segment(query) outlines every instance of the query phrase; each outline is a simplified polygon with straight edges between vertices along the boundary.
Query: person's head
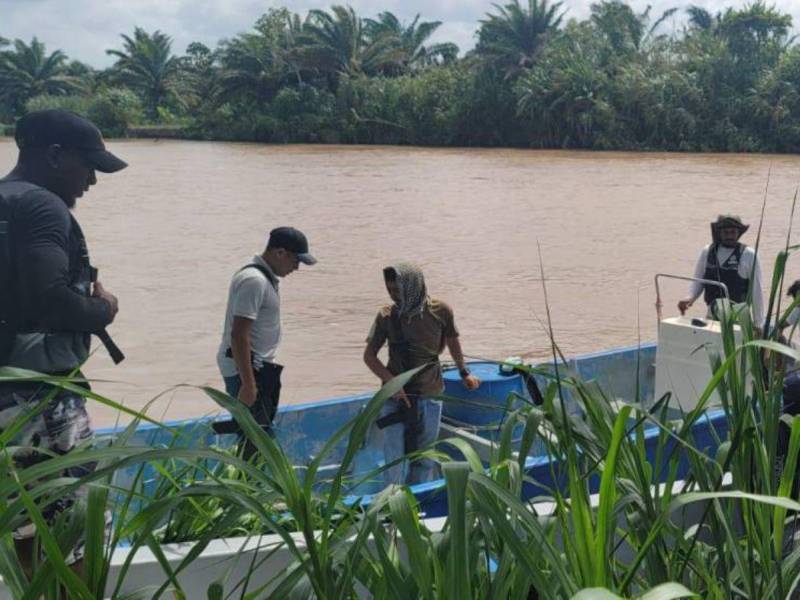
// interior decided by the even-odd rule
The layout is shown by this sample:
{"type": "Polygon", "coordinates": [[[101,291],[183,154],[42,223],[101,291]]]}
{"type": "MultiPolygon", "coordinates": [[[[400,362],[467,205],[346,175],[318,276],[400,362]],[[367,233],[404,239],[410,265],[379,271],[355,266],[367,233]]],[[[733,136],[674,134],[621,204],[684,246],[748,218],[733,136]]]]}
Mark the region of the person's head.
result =
{"type": "Polygon", "coordinates": [[[18,120],[15,129],[15,138],[19,151],[17,168],[25,178],[45,188],[59,196],[71,209],[77,200],[97,181],[95,172],[112,173],[125,168],[127,164],[106,149],[102,136],[98,128],[88,120],[72,112],[63,110],[43,110],[29,113],[18,120]]]}
{"type": "Polygon", "coordinates": [[[271,230],[266,249],[263,256],[265,260],[276,275],[280,277],[286,276],[299,268],[299,263],[314,265],[318,261],[309,252],[309,246],[306,236],[300,231],[292,227],[279,227],[271,230]]]}
{"type": "Polygon", "coordinates": [[[716,221],[711,223],[712,235],[713,241],[717,242],[726,247],[734,247],[743,234],[749,229],[749,225],[745,225],[739,216],[735,215],[719,215],[716,221]]]}
{"type": "Polygon", "coordinates": [[[387,291],[391,299],[395,304],[399,305],[402,297],[399,283],[397,273],[394,267],[386,267],[383,271],[384,280],[387,291]]]}
{"type": "Polygon", "coordinates": [[[405,263],[401,262],[387,267],[383,269],[384,280],[388,294],[397,307],[400,314],[409,316],[421,313],[428,299],[427,290],[422,271],[418,266],[412,263],[405,263]]]}

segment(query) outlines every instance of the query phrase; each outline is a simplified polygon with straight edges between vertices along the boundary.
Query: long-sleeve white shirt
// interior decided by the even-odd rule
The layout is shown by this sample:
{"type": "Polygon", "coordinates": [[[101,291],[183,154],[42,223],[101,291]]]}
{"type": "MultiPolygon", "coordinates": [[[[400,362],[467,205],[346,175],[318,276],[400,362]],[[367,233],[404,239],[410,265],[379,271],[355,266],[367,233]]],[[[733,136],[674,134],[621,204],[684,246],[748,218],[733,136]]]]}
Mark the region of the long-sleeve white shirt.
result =
{"type": "MultiPolygon", "coordinates": [[[[761,328],[765,322],[761,267],[753,248],[745,247],[741,256],[738,269],[739,276],[746,279],[750,279],[752,273],[752,315],[755,326],[761,328]]],[[[704,278],[708,254],[711,244],[708,244],[702,251],[695,266],[694,277],[700,279],[704,278]]],[[[723,264],[731,255],[735,249],[719,245],[717,252],[717,259],[719,264],[723,264]]],[[[700,282],[692,281],[689,290],[689,297],[694,301],[703,293],[703,286],[700,282]]]]}

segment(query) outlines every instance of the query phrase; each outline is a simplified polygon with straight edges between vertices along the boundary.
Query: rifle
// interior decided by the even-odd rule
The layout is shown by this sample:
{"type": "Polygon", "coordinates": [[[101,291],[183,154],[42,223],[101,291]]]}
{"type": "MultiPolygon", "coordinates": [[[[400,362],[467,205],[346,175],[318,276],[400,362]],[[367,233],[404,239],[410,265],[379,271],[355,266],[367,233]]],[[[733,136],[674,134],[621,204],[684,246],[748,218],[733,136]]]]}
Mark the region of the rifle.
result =
{"type": "MultiPolygon", "coordinates": [[[[254,419],[268,434],[272,435],[272,425],[278,408],[281,386],[281,374],[284,366],[273,363],[265,363],[259,370],[253,369],[253,373],[256,380],[257,392],[256,402],[249,409],[254,419]]],[[[227,434],[234,433],[242,435],[241,427],[234,419],[222,421],[217,421],[211,424],[213,431],[218,434],[227,434]]],[[[230,348],[226,352],[226,356],[233,357],[230,348]]]]}
{"type": "Polygon", "coordinates": [[[411,406],[407,406],[403,402],[397,410],[376,420],[376,424],[379,429],[383,429],[392,425],[399,424],[403,424],[404,446],[405,453],[409,454],[419,449],[419,435],[422,429],[422,422],[417,399],[410,399],[411,406]]]}
{"type": "MultiPolygon", "coordinates": [[[[125,355],[123,353],[110,336],[106,328],[103,328],[97,332],[93,332],[104,346],[112,359],[115,365],[120,363],[125,359],[125,355]]],[[[90,267],[90,277],[91,283],[95,283],[97,281],[98,273],[98,269],[94,267],[90,267]]]]}

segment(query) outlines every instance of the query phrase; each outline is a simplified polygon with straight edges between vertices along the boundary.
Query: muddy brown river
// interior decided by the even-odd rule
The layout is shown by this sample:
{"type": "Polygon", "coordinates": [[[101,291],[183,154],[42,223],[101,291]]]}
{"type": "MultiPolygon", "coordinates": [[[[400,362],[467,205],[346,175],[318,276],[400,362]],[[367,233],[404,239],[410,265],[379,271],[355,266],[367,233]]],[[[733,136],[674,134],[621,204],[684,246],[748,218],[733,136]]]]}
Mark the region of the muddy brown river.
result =
{"type": "MultiPolygon", "coordinates": [[[[233,272],[262,249],[269,229],[286,223],[304,230],[320,263],[290,275],[282,284],[283,339],[278,360],[286,366],[282,402],[293,403],[320,400],[375,388],[376,381],[361,361],[364,341],[378,306],[387,301],[380,269],[398,259],[421,263],[431,293],[453,305],[467,355],[499,359],[515,354],[534,360],[548,355],[542,262],[554,334],[566,355],[637,344],[655,338],[654,273],[691,275],[698,252],[709,237],[709,222],[720,212],[737,212],[753,226],[742,241],[754,244],[768,174],[771,170],[760,252],[765,279],[769,281],[775,253],[785,244],[794,189],[800,182],[800,156],[704,155],[382,147],[288,146],[139,140],[112,142],[111,148],[130,163],[128,170],[101,179],[76,207],[104,285],[120,298],[120,314],[110,330],[128,358],[116,368],[100,346],[85,369],[98,392],[138,410],[149,403],[151,416],[173,418],[200,416],[214,411],[214,403],[192,385],[222,385],[214,359],[221,333],[228,283],[233,272]]],[[[672,312],[686,285],[678,282],[663,285],[667,313],[672,312]]],[[[0,162],[9,170],[17,154],[12,142],[0,139],[0,162]]],[[[94,405],[92,411],[96,425],[111,425],[118,417],[109,409],[94,405]]],[[[800,264],[789,262],[790,277],[800,277],[800,264]]]]}

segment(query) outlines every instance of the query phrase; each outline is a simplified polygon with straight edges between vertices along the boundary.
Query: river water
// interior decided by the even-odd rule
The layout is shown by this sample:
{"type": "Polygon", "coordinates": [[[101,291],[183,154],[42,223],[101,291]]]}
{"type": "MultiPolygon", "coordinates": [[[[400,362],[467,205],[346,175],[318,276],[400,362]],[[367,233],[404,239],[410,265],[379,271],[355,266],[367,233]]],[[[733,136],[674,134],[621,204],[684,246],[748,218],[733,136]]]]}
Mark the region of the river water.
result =
{"type": "MultiPolygon", "coordinates": [[[[373,389],[377,381],[361,362],[364,341],[378,307],[387,300],[380,270],[396,259],[421,263],[431,293],[453,305],[465,353],[499,360],[513,354],[536,360],[547,356],[545,285],[555,339],[568,356],[655,339],[654,273],[691,275],[699,250],[709,239],[709,223],[719,212],[736,212],[753,225],[742,241],[754,244],[769,172],[770,179],[760,251],[766,281],[770,279],[774,255],[785,244],[794,189],[800,182],[800,156],[706,155],[384,147],[290,146],[138,140],[113,142],[110,147],[131,164],[125,171],[105,177],[80,201],[76,210],[104,285],[120,298],[120,314],[110,330],[128,359],[116,368],[100,347],[85,370],[96,391],[138,410],[154,399],[148,414],[172,419],[213,413],[215,404],[193,385],[222,386],[215,362],[230,276],[263,247],[269,229],[290,224],[304,230],[320,263],[291,274],[281,285],[283,330],[279,359],[285,366],[282,403],[313,401],[373,389]]],[[[685,284],[674,282],[662,289],[668,313],[685,291],[685,284]]],[[[0,162],[10,168],[17,154],[12,142],[1,140],[0,162]]],[[[111,424],[118,418],[112,410],[93,405],[95,424],[111,424]]],[[[800,277],[800,264],[790,262],[790,277],[800,277]]]]}

